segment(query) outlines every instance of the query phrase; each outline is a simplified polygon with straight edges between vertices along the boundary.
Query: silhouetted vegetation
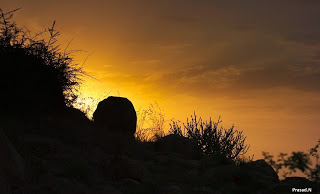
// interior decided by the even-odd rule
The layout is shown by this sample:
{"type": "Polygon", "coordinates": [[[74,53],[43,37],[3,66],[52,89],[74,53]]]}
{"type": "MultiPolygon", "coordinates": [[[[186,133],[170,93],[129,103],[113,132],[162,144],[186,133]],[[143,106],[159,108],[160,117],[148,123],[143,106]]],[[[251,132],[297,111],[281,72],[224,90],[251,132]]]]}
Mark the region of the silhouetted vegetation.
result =
{"type": "Polygon", "coordinates": [[[157,103],[153,103],[155,104],[150,104],[149,108],[145,110],[139,110],[137,113],[138,118],[137,129],[135,134],[135,138],[139,141],[143,142],[148,141],[154,141],[164,136],[164,129],[163,131],[165,121],[163,116],[165,116],[163,111],[157,103]]]}
{"type": "MultiPolygon", "coordinates": [[[[96,99],[92,97],[88,97],[86,98],[82,97],[78,97],[76,101],[76,102],[73,103],[73,107],[78,109],[82,111],[86,116],[88,118],[91,120],[92,120],[92,116],[95,109],[99,101],[96,99]],[[95,106],[95,107],[92,106],[96,105],[95,106]]],[[[82,94],[78,95],[81,96],[81,95],[82,94]]]]}
{"type": "MultiPolygon", "coordinates": [[[[75,93],[80,81],[79,75],[83,74],[82,68],[73,63],[72,52],[60,51],[57,39],[60,33],[54,30],[55,23],[48,29],[34,36],[26,29],[18,28],[15,23],[10,21],[13,15],[18,9],[5,13],[0,8],[0,60],[2,76],[0,78],[1,101],[0,128],[6,133],[0,133],[0,193],[271,193],[279,184],[279,179],[272,167],[263,160],[254,161],[244,157],[250,146],[245,144],[246,137],[232,126],[228,129],[220,127],[220,116],[217,122],[210,120],[205,122],[194,114],[182,127],[179,122],[171,121],[169,135],[165,136],[164,129],[165,120],[163,111],[158,104],[151,104],[147,110],[138,111],[138,124],[129,139],[118,130],[120,125],[125,131],[130,123],[135,128],[137,118],[133,107],[133,123],[126,121],[130,114],[123,114],[127,110],[119,110],[119,103],[105,109],[108,114],[102,115],[101,120],[116,121],[110,126],[97,127],[97,120],[90,120],[85,116],[93,112],[93,108],[80,101],[75,93]],[[62,114],[44,114],[55,110],[62,114]],[[27,116],[26,118],[16,118],[16,114],[27,116]],[[71,106],[75,104],[82,112],[71,106]],[[118,111],[117,117],[109,116],[114,114],[118,111]],[[21,174],[17,173],[17,169],[21,169],[21,174]],[[134,141],[132,135],[136,131],[134,141]],[[123,116],[123,120],[116,120],[123,116]],[[46,40],[40,37],[47,36],[46,40]]],[[[265,159],[278,171],[283,167],[288,167],[291,173],[298,169],[306,173],[311,180],[318,181],[320,168],[318,161],[319,157],[317,151],[320,141],[308,154],[297,152],[286,158],[287,154],[281,154],[277,163],[269,153],[264,153],[265,159]],[[310,156],[317,158],[316,168],[311,167],[310,156]]],[[[88,98],[92,104],[97,103],[93,98],[88,98]]]]}
{"type": "Polygon", "coordinates": [[[263,152],[264,159],[274,168],[277,173],[279,173],[282,169],[283,173],[282,176],[285,178],[289,176],[292,176],[298,170],[303,173],[309,178],[307,179],[317,182],[319,182],[320,174],[320,169],[319,156],[318,149],[320,145],[320,140],[319,138],[318,143],[315,147],[311,148],[308,153],[300,152],[292,152],[290,156],[286,153],[280,153],[277,160],[274,160],[274,156],[270,154],[267,152],[263,152]],[[315,166],[313,168],[311,157],[314,157],[316,162],[315,166]]]}
{"type": "Polygon", "coordinates": [[[82,69],[76,64],[74,64],[71,55],[73,51],[69,52],[65,50],[61,53],[57,39],[59,33],[54,29],[55,23],[48,29],[33,36],[28,29],[17,27],[16,23],[11,21],[13,15],[18,9],[5,13],[0,8],[0,54],[1,70],[2,74],[0,78],[1,101],[6,103],[6,105],[10,105],[10,110],[16,112],[23,112],[23,110],[34,111],[40,108],[40,111],[50,111],[62,107],[66,105],[71,106],[78,96],[75,93],[80,80],[79,75],[83,73],[82,69]],[[40,37],[48,36],[48,41],[40,37]]]}
{"type": "Polygon", "coordinates": [[[222,126],[219,130],[218,125],[221,123],[220,116],[217,122],[213,122],[210,117],[210,122],[203,122],[200,116],[198,120],[196,115],[194,112],[194,116],[191,116],[191,121],[187,120],[187,125],[183,124],[184,130],[183,133],[181,127],[177,122],[173,121],[170,125],[170,133],[179,135],[181,136],[186,135],[188,138],[197,140],[198,144],[200,147],[204,155],[211,155],[222,156],[233,160],[239,157],[244,155],[248,150],[250,146],[245,144],[245,138],[240,131],[234,130],[234,126],[228,129],[222,128],[222,126]]]}

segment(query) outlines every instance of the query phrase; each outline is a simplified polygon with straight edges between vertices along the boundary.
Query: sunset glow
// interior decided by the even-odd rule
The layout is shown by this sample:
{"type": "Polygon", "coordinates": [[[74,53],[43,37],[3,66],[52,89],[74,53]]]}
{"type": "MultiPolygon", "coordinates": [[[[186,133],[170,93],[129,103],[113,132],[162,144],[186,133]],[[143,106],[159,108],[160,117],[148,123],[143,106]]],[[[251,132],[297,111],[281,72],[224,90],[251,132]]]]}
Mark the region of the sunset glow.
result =
{"type": "Polygon", "coordinates": [[[221,115],[223,127],[228,128],[234,124],[236,129],[242,131],[247,138],[247,143],[251,145],[248,155],[254,154],[256,159],[260,157],[263,150],[276,154],[280,152],[305,151],[313,146],[320,137],[320,65],[320,49],[319,1],[260,1],[259,5],[256,1],[233,2],[229,4],[221,1],[151,1],[147,0],[135,1],[71,1],[1,0],[1,8],[7,11],[19,7],[23,7],[14,17],[18,25],[26,26],[33,32],[38,32],[50,26],[55,19],[61,35],[59,40],[63,49],[74,38],[69,48],[71,50],[83,49],[88,52],[76,52],[74,56],[76,62],[80,64],[89,56],[83,66],[84,70],[96,79],[86,76],[82,76],[83,82],[80,88],[80,99],[91,107],[90,116],[99,101],[109,96],[118,96],[127,97],[133,104],[136,110],[149,108],[150,103],[157,102],[164,111],[166,123],[165,132],[169,129],[169,121],[173,118],[184,122],[194,111],[206,121],[211,117],[216,121],[221,115]]]}

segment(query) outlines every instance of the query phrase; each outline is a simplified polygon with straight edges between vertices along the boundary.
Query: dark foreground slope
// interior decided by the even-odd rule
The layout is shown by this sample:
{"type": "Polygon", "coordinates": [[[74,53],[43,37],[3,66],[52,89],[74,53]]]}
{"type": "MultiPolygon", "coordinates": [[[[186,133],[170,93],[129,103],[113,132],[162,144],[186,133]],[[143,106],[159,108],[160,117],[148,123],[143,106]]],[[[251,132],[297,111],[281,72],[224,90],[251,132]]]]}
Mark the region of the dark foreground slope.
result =
{"type": "Polygon", "coordinates": [[[204,156],[197,148],[197,142],[177,135],[172,135],[162,138],[156,142],[140,142],[133,139],[126,141],[121,140],[123,136],[113,132],[100,133],[98,128],[80,111],[69,106],[77,99],[73,92],[79,81],[77,75],[83,71],[72,64],[72,58],[68,57],[67,53],[60,53],[54,44],[57,33],[52,27],[48,31],[51,39],[47,42],[26,37],[24,32],[9,21],[13,12],[3,13],[0,9],[0,64],[1,68],[0,85],[0,194],[65,194],[144,193],[264,193],[291,192],[292,187],[297,188],[311,187],[314,192],[318,186],[305,179],[295,178],[279,181],[278,175],[274,171],[264,160],[260,160],[248,163],[238,163],[220,156],[204,156]]]}
{"type": "Polygon", "coordinates": [[[41,123],[36,127],[48,133],[31,132],[27,134],[16,134],[8,138],[6,134],[12,131],[18,132],[24,125],[12,120],[11,125],[7,125],[5,129],[1,130],[0,159],[1,172],[0,181],[0,193],[91,193],[204,193],[266,193],[291,192],[292,187],[297,188],[311,187],[314,192],[318,186],[302,178],[288,179],[279,182],[278,176],[271,167],[263,160],[235,165],[233,161],[216,157],[199,157],[182,148],[190,148],[191,142],[181,141],[178,136],[172,135],[161,139],[157,142],[148,142],[144,143],[135,141],[125,146],[122,157],[115,157],[110,148],[115,145],[111,137],[109,142],[97,143],[93,134],[94,128],[90,121],[77,110],[71,108],[67,111],[50,119],[38,117],[37,122],[41,123]]]}

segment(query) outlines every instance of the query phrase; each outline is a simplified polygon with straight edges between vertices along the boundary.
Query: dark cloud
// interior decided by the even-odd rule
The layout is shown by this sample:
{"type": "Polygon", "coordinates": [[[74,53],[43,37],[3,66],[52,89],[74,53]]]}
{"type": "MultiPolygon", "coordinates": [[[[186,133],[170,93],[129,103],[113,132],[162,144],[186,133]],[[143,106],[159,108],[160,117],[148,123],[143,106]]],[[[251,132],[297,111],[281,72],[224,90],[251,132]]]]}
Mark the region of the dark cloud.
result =
{"type": "Polygon", "coordinates": [[[195,16],[189,16],[191,15],[186,16],[182,15],[166,15],[168,16],[164,16],[161,18],[165,20],[165,21],[177,23],[184,23],[192,25],[193,23],[198,22],[199,22],[200,18],[195,16]]]}
{"type": "Polygon", "coordinates": [[[87,71],[101,81],[87,80],[87,86],[83,87],[86,93],[91,91],[101,97],[101,93],[118,92],[130,98],[133,102],[157,100],[165,105],[166,114],[183,119],[195,110],[208,115],[215,112],[244,128],[247,135],[252,138],[249,143],[258,149],[260,145],[269,145],[268,149],[278,147],[277,151],[283,148],[291,149],[290,145],[303,146],[315,137],[319,126],[320,56],[320,0],[227,0],[110,0],[106,1],[96,0],[87,1],[71,0],[48,0],[44,1],[34,0],[0,0],[0,5],[5,11],[23,6],[23,10],[16,15],[17,23],[36,29],[47,28],[56,20],[58,29],[69,37],[61,40],[68,42],[74,36],[78,46],[74,49],[83,49],[93,53],[85,65],[87,71]],[[271,143],[270,138],[277,139],[271,143]]]}
{"type": "MultiPolygon", "coordinates": [[[[287,0],[283,1],[269,0],[256,1],[252,0],[236,1],[225,1],[205,0],[201,1],[183,0],[170,0],[158,1],[154,0],[122,1],[95,1],[85,2],[71,1],[65,2],[61,0],[41,2],[34,0],[19,2],[25,4],[24,17],[38,15],[39,22],[53,18],[64,23],[65,28],[75,26],[83,26],[80,38],[88,40],[89,48],[99,47],[97,49],[112,53],[120,53],[115,62],[118,66],[116,73],[124,75],[113,78],[118,82],[135,82],[140,83],[147,82],[155,87],[176,91],[206,94],[211,91],[219,90],[224,92],[229,91],[263,90],[267,88],[282,87],[318,92],[320,87],[315,83],[319,82],[320,42],[320,13],[318,9],[320,5],[320,1],[316,0],[303,1],[299,0],[287,0]],[[47,14],[49,18],[41,17],[47,14]]],[[[2,5],[6,7],[13,7],[11,1],[6,0],[2,5]]],[[[101,60],[110,60],[106,57],[101,56],[101,60]]]]}

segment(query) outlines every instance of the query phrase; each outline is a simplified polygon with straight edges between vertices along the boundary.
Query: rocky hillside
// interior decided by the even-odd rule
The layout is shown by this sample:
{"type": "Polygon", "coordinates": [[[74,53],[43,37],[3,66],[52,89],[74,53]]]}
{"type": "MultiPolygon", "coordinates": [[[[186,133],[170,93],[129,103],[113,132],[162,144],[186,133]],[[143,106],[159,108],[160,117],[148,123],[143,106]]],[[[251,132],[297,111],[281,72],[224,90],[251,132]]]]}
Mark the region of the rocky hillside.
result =
{"type": "MultiPolygon", "coordinates": [[[[280,181],[278,176],[273,169],[263,160],[238,162],[233,159],[246,147],[240,132],[236,138],[232,127],[224,136],[223,146],[219,141],[210,142],[210,137],[221,137],[221,133],[214,130],[216,126],[209,123],[210,127],[204,127],[205,137],[200,142],[209,142],[211,149],[207,149],[206,145],[199,146],[199,134],[195,133],[189,138],[181,136],[181,131],[179,126],[174,125],[177,129],[176,133],[161,138],[154,142],[140,142],[133,138],[136,131],[137,115],[132,103],[127,98],[111,97],[100,103],[94,115],[94,122],[90,121],[81,111],[70,107],[77,97],[74,92],[79,84],[79,76],[84,74],[81,68],[74,63],[68,52],[61,53],[55,42],[59,33],[54,30],[55,23],[45,32],[49,33],[49,40],[37,40],[26,31],[17,27],[15,23],[10,21],[15,10],[5,13],[0,8],[0,60],[1,64],[0,89],[0,194],[94,194],[141,193],[165,194],[172,193],[291,193],[293,188],[297,189],[312,188],[312,192],[320,191],[319,186],[303,178],[293,177],[280,181]],[[240,142],[238,147],[233,144],[235,139],[240,142]],[[217,151],[220,155],[212,154],[217,151]],[[232,152],[236,146],[236,153],[232,152]]],[[[198,125],[195,117],[193,122],[198,125]]]]}
{"type": "Polygon", "coordinates": [[[70,108],[62,114],[49,116],[28,121],[15,120],[11,118],[2,119],[3,127],[0,132],[0,193],[19,193],[32,194],[50,193],[54,194],[59,193],[64,194],[75,193],[101,194],[106,193],[285,193],[291,193],[292,188],[312,188],[315,192],[318,186],[303,178],[290,178],[280,181],[278,176],[271,167],[263,159],[246,163],[236,164],[231,160],[210,156],[204,157],[192,149],[192,142],[175,135],[171,135],[154,142],[139,142],[134,140],[126,143],[120,155],[115,153],[113,148],[115,144],[111,134],[108,141],[102,142],[96,141],[96,137],[93,133],[94,126],[80,111],[70,108]]]}

